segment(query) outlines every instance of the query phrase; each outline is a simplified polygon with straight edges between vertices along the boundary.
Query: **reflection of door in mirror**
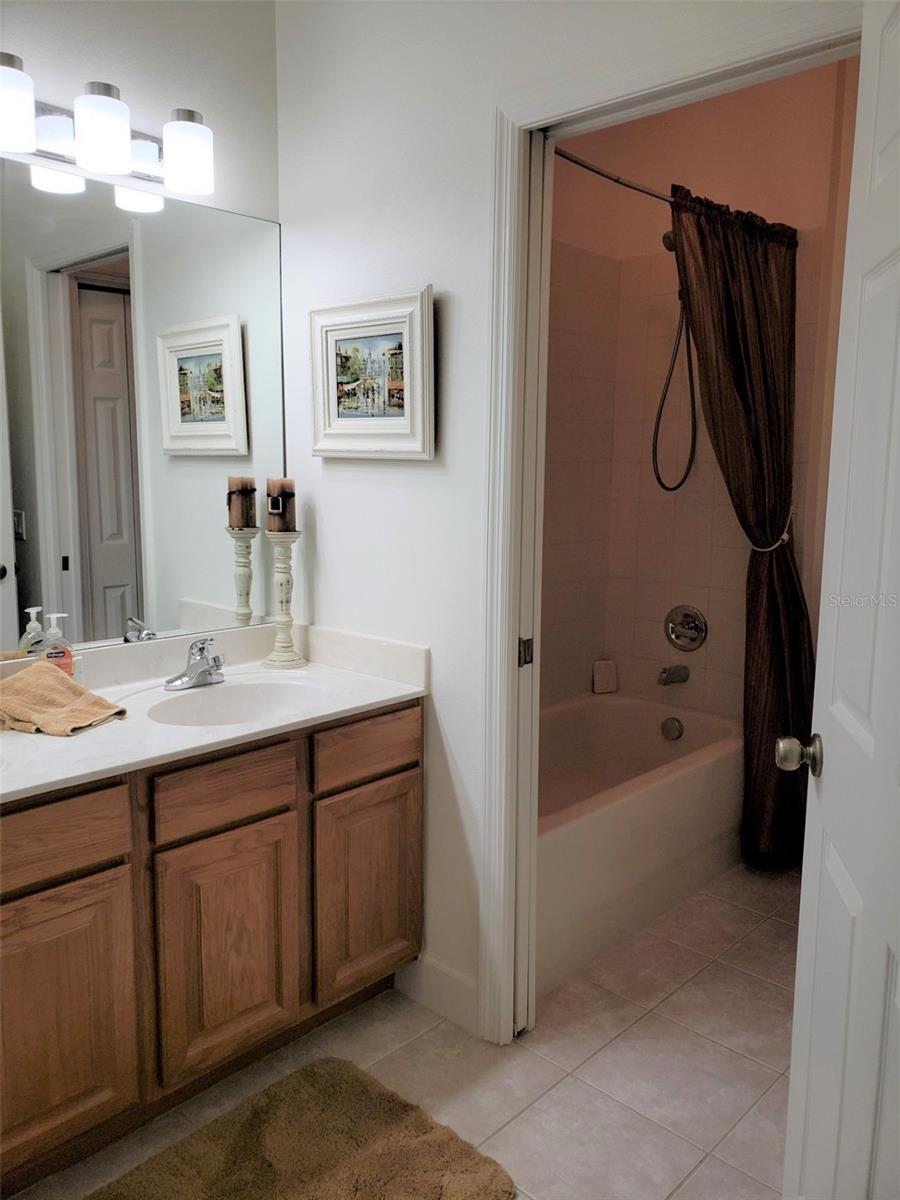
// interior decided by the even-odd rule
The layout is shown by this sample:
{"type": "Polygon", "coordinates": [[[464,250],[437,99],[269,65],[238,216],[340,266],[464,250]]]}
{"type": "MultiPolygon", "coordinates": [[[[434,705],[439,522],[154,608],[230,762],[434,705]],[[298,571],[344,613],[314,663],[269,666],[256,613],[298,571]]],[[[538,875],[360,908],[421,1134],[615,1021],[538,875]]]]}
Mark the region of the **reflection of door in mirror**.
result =
{"type": "Polygon", "coordinates": [[[129,266],[127,255],[91,267],[79,266],[70,276],[75,396],[75,421],[81,563],[82,621],[77,635],[81,641],[121,637],[128,615],[142,616],[136,437],[129,266]]]}

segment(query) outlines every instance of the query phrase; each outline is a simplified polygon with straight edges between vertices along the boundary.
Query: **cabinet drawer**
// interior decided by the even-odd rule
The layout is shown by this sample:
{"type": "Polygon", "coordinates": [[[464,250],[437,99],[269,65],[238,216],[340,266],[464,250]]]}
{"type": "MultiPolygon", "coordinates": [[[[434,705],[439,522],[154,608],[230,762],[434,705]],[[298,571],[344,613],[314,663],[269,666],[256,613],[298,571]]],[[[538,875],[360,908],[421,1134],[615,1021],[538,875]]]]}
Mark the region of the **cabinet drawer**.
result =
{"type": "Polygon", "coordinates": [[[7,893],[91,868],[127,855],[132,847],[128,787],[122,784],[12,814],[0,818],[2,892],[7,893]]]}
{"type": "Polygon", "coordinates": [[[153,779],[154,819],[154,838],[159,845],[223,827],[234,822],[295,803],[297,788],[297,766],[293,743],[282,743],[162,775],[153,779]]]}
{"type": "Polygon", "coordinates": [[[421,754],[421,709],[418,706],[371,718],[313,735],[313,789],[319,793],[345,788],[371,778],[417,764],[421,754]]]}

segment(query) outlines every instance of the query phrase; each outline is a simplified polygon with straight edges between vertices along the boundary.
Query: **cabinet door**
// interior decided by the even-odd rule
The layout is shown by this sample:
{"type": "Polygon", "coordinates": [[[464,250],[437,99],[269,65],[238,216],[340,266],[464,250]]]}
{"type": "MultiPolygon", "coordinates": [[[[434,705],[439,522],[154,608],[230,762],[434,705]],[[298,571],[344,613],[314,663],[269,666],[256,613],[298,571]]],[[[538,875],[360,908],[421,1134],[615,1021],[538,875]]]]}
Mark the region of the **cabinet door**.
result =
{"type": "Polygon", "coordinates": [[[293,811],[156,855],[156,888],[162,1081],[167,1086],[174,1086],[230,1058],[266,1036],[297,1021],[300,1007],[300,919],[297,815],[293,811]]]}
{"type": "Polygon", "coordinates": [[[3,980],[2,1033],[2,1146],[7,1171],[99,1123],[138,1100],[138,1085],[131,868],[123,866],[6,904],[0,911],[0,952],[3,980]]]}
{"type": "Polygon", "coordinates": [[[421,772],[412,771],[346,792],[315,804],[315,856],[317,999],[321,1005],[386,976],[398,965],[414,956],[420,947],[422,915],[422,809],[421,772]]]}

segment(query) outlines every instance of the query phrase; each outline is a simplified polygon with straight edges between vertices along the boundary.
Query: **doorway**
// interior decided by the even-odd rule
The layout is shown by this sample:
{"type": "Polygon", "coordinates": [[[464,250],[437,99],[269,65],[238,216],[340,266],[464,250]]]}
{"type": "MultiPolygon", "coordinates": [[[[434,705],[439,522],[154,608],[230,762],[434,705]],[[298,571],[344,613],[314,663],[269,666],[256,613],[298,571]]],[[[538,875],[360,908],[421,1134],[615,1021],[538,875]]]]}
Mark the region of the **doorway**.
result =
{"type": "MultiPolygon", "coordinates": [[[[531,135],[529,294],[521,541],[520,628],[534,630],[544,702],[535,672],[518,672],[518,722],[515,1025],[519,1031],[534,1025],[536,988],[545,991],[579,961],[595,933],[597,894],[572,880],[569,847],[598,867],[586,841],[560,828],[559,809],[605,790],[588,772],[558,782],[556,797],[544,796],[541,825],[557,829],[547,843],[537,837],[540,718],[571,741],[577,720],[555,721],[545,710],[592,694],[592,663],[612,659],[634,701],[659,698],[658,674],[668,661],[658,644],[667,610],[677,602],[708,611],[712,599],[716,645],[691,658],[693,676],[680,699],[704,719],[691,718],[692,733],[728,749],[710,778],[736,794],[729,819],[717,812],[710,836],[679,850],[682,858],[707,877],[733,853],[733,823],[739,803],[739,718],[744,572],[747,556],[700,417],[696,461],[680,494],[666,493],[653,481],[650,450],[652,417],[671,358],[678,306],[675,266],[661,239],[670,224],[667,205],[599,178],[554,154],[557,148],[667,195],[669,183],[686,179],[696,192],[779,221],[785,200],[740,188],[737,177],[714,179],[709,172],[729,162],[728,146],[742,143],[739,126],[763,106],[806,101],[821,120],[820,161],[814,173],[793,162],[797,146],[782,148],[794,192],[802,248],[798,262],[803,379],[798,381],[797,523],[807,592],[817,598],[830,419],[828,382],[833,372],[854,111],[856,58],[843,58],[815,68],[776,73],[775,79],[626,121],[612,120],[592,131],[585,121],[531,135]],[[548,871],[568,876],[578,912],[539,899],[540,874],[550,845],[557,861],[548,871]],[[553,960],[544,971],[538,958],[542,942],[553,960]],[[810,419],[811,396],[817,396],[816,421],[810,419]],[[705,156],[710,137],[721,143],[705,156]]],[[[627,883],[627,862],[608,894],[607,947],[689,890],[687,879],[668,878],[658,895],[627,883]]],[[[659,432],[663,475],[677,480],[687,463],[690,438],[687,389],[682,348],[659,432]]],[[[785,186],[785,170],[760,160],[756,174],[785,186]]],[[[551,755],[572,765],[572,747],[558,744],[551,755]]]]}
{"type": "Polygon", "coordinates": [[[129,255],[124,253],[61,271],[67,281],[71,322],[71,349],[78,514],[81,593],[81,617],[80,640],[94,641],[123,637],[128,616],[143,612],[137,457],[137,443],[129,255]]]}
{"type": "MultiPolygon", "coordinates": [[[[896,110],[882,81],[896,76],[898,13],[896,6],[877,6],[865,12],[856,155],[840,341],[826,558],[823,571],[829,593],[822,607],[821,663],[814,718],[836,746],[831,781],[815,779],[815,802],[809,805],[802,909],[794,1076],[786,1184],[789,1195],[810,1194],[803,1184],[814,1174],[816,1195],[896,1194],[896,1160],[894,1143],[877,1135],[896,1124],[896,857],[884,858],[883,847],[896,845],[895,622],[884,619],[844,619],[845,611],[896,605],[896,558],[895,417],[896,289],[886,281],[896,281],[896,110]],[[871,827],[858,820],[859,802],[871,816],[871,827]],[[810,1056],[816,1063],[816,1086],[809,1085],[810,1056]],[[869,789],[858,794],[857,778],[869,789]]],[[[522,363],[524,372],[499,391],[504,403],[524,394],[527,404],[520,424],[500,405],[500,423],[528,450],[544,440],[539,366],[546,357],[546,303],[540,321],[524,312],[493,360],[501,367],[522,363]]],[[[518,919],[528,920],[534,874],[520,826],[535,821],[536,782],[521,747],[522,727],[537,727],[536,681],[519,676],[513,720],[495,719],[500,732],[509,731],[510,763],[521,769],[508,846],[517,838],[521,861],[514,873],[518,919]]],[[[529,197],[527,278],[531,295],[548,291],[547,216],[551,206],[543,186],[535,186],[529,197]]],[[[528,460],[519,473],[506,473],[500,457],[498,493],[505,501],[522,489],[521,524],[510,523],[516,540],[531,521],[540,531],[541,505],[528,481],[528,460]]],[[[488,617],[488,630],[503,629],[504,600],[515,600],[514,616],[539,618],[514,583],[508,589],[500,567],[498,620],[488,617]]],[[[521,297],[523,264],[512,262],[496,292],[521,297]]],[[[524,179],[523,145],[506,153],[507,177],[524,179]]],[[[545,147],[533,136],[527,150],[531,168],[545,147]]],[[[522,560],[538,540],[527,527],[521,545],[522,560]]],[[[497,210],[517,215],[516,203],[501,196],[497,210]]],[[[504,791],[493,828],[504,833],[504,791]]],[[[501,310],[496,327],[505,330],[509,310],[501,310]]],[[[532,181],[543,182],[549,172],[532,169],[532,181]]],[[[521,573],[523,590],[539,571],[521,573]]],[[[812,744],[804,761],[819,766],[812,744]]],[[[490,551],[497,542],[497,523],[492,521],[490,551]]],[[[496,851],[488,824],[488,853],[496,851]]]]}
{"type": "Polygon", "coordinates": [[[687,182],[693,193],[798,229],[793,517],[789,533],[805,582],[813,623],[817,617],[821,552],[835,357],[835,314],[839,305],[859,60],[847,59],[572,138],[554,138],[545,436],[538,655],[540,666],[539,828],[536,887],[536,991],[545,993],[691,893],[698,892],[734,863],[741,812],[745,585],[750,543],[738,522],[705,425],[695,359],[680,303],[667,182],[687,182]],[[778,129],[778,114],[790,110],[796,119],[778,129]]]}

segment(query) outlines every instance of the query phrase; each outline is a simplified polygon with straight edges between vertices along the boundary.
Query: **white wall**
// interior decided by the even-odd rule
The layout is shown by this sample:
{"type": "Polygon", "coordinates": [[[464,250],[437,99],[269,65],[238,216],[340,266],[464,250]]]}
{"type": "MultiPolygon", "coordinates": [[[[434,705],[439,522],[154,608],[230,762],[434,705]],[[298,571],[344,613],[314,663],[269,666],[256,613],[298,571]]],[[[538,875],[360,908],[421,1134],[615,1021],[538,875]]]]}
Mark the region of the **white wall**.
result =
{"type": "Polygon", "coordinates": [[[655,64],[662,79],[674,79],[734,63],[763,49],[757,26],[774,17],[777,27],[765,50],[797,39],[787,24],[807,19],[817,6],[739,2],[679,4],[283,3],[277,9],[280,216],[283,226],[289,472],[296,473],[304,511],[309,597],[306,617],[327,624],[429,644],[433,653],[433,694],[426,732],[426,951],[423,964],[406,973],[402,984],[453,1017],[474,1027],[478,947],[477,893],[485,796],[483,769],[485,525],[491,302],[493,138],[495,107],[552,85],[568,95],[572,80],[596,79],[596,98],[614,85],[627,95],[638,67],[655,64]],[[432,464],[328,462],[311,457],[308,309],[418,287],[428,281],[436,288],[438,455],[432,464]]]}
{"type": "MultiPolygon", "coordinates": [[[[234,604],[233,545],[225,532],[227,477],[232,474],[256,477],[258,521],[263,521],[266,476],[281,477],[283,458],[281,369],[279,239],[277,226],[268,222],[171,202],[162,215],[135,220],[132,267],[136,391],[138,412],[142,518],[145,552],[153,555],[145,564],[147,621],[161,631],[179,627],[177,598],[187,598],[228,607],[234,604]],[[156,336],[170,326],[237,313],[241,321],[250,449],[248,456],[220,457],[175,456],[164,452],[159,408],[161,403],[156,336]]],[[[272,555],[262,533],[252,547],[254,575],[251,603],[256,614],[273,612],[272,555]]]]}
{"type": "Polygon", "coordinates": [[[96,0],[74,2],[5,0],[0,18],[3,50],[18,54],[35,81],[37,98],[69,108],[88,79],[116,83],[130,108],[133,127],[158,136],[175,106],[200,110],[216,135],[216,192],[207,202],[216,207],[272,218],[277,215],[277,177],[274,56],[274,5],[266,0],[180,0],[176,3],[152,0],[96,0]]]}

